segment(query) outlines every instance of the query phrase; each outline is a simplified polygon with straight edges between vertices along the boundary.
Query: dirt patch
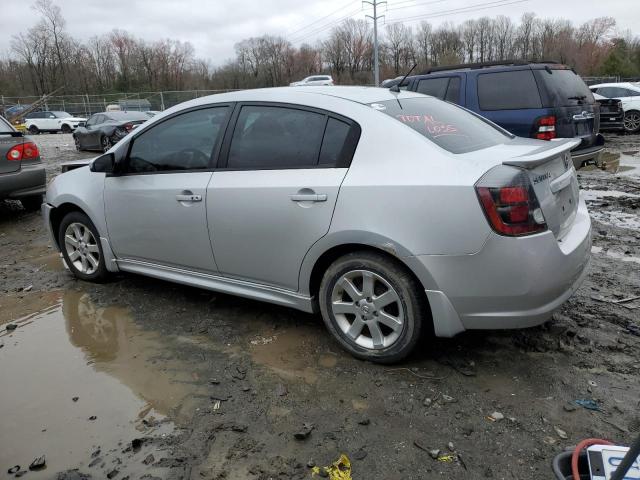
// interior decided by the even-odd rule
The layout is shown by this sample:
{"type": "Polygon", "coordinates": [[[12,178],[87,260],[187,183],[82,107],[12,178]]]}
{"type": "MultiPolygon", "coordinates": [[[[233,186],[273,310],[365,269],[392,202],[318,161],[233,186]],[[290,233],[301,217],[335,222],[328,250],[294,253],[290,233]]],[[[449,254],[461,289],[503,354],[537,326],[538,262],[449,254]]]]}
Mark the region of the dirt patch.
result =
{"type": "MultiPolygon", "coordinates": [[[[0,324],[18,325],[11,333],[0,326],[0,382],[4,423],[0,435],[0,472],[18,464],[24,467],[36,456],[46,454],[48,468],[33,478],[49,478],[72,469],[100,479],[117,469],[114,478],[268,479],[312,478],[309,465],[330,465],[344,452],[351,460],[354,479],[483,478],[550,478],[549,461],[564,448],[586,437],[601,436],[625,443],[639,430],[640,316],[640,233],[638,223],[640,140],[637,136],[612,136],[606,168],[581,171],[578,175],[593,218],[592,270],[584,284],[549,323],[538,328],[509,332],[469,332],[452,339],[423,339],[414,355],[401,365],[386,367],[360,362],[343,353],[326,332],[319,317],[283,308],[132,275],[122,275],[102,286],[75,281],[58,262],[38,215],[25,213],[14,201],[0,205],[0,324]],[[601,411],[580,408],[574,400],[594,400],[601,411]],[[430,449],[440,449],[450,462],[431,458],[430,449]],[[137,438],[145,439],[137,450],[130,443],[137,438]]],[[[64,134],[37,137],[52,176],[61,160],[81,157],[64,134]]],[[[79,478],[75,472],[61,478],[79,478]]]]}

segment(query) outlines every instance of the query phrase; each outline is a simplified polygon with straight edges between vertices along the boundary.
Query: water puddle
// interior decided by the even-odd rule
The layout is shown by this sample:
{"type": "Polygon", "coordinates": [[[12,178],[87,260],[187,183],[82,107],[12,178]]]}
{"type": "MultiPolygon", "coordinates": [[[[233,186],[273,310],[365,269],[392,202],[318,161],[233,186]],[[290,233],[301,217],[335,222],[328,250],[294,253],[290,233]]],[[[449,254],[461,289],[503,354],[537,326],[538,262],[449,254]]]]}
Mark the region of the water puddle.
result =
{"type": "Polygon", "coordinates": [[[603,254],[611,258],[622,261],[627,262],[631,262],[640,264],[640,257],[629,255],[624,254],[624,253],[611,250],[604,250],[603,247],[596,246],[592,246],[591,251],[594,254],[603,254]]]}
{"type": "Polygon", "coordinates": [[[583,194],[586,201],[593,201],[602,199],[606,197],[611,197],[618,198],[623,197],[636,198],[640,198],[640,195],[625,192],[616,190],[600,190],[594,189],[584,190],[584,189],[580,191],[583,194]]]}
{"type": "Polygon", "coordinates": [[[323,369],[333,369],[339,361],[339,355],[331,352],[319,352],[315,351],[318,344],[317,339],[319,326],[309,325],[300,325],[295,327],[287,327],[274,334],[254,337],[249,341],[249,351],[253,361],[268,368],[284,379],[289,380],[301,380],[308,384],[316,384],[323,369]]]}
{"type": "Polygon", "coordinates": [[[2,427],[0,431],[0,471],[5,472],[15,465],[20,465],[24,471],[35,457],[46,455],[46,470],[38,472],[29,472],[29,478],[52,478],[56,472],[77,468],[98,478],[103,478],[114,469],[119,471],[118,478],[128,475],[150,474],[162,477],[166,476],[166,469],[143,464],[142,460],[151,452],[157,460],[163,456],[159,444],[176,428],[165,418],[195,390],[188,382],[188,369],[173,361],[170,373],[156,359],[167,352],[167,341],[157,333],[144,331],[137,327],[126,309],[118,307],[97,307],[86,293],[70,291],[65,293],[33,294],[3,298],[0,304],[0,324],[10,322],[18,326],[14,331],[0,330],[0,409],[2,413],[2,427]],[[140,450],[123,452],[136,437],[145,439],[140,450]],[[32,306],[31,314],[17,319],[16,311],[24,312],[25,303],[32,306]],[[91,457],[99,448],[100,454],[91,457]]]}
{"type": "Polygon", "coordinates": [[[637,214],[633,214],[620,211],[603,210],[599,210],[596,208],[592,208],[589,212],[593,220],[594,219],[601,223],[617,227],[637,230],[640,229],[640,218],[637,214]]]}

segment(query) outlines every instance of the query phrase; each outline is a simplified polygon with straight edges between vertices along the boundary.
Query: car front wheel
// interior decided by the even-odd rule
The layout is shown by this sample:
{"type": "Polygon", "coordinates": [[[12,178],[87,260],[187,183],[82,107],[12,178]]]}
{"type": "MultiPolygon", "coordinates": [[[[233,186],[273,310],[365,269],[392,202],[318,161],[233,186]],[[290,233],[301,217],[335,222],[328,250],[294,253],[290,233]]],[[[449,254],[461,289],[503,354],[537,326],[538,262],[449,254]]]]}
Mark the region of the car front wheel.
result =
{"type": "Polygon", "coordinates": [[[74,136],[74,141],[76,150],[78,151],[82,151],[81,143],[80,142],[79,138],[74,136]]]}
{"type": "Polygon", "coordinates": [[[81,212],[70,212],[63,219],[58,230],[58,242],[67,265],[73,274],[82,280],[96,282],[104,281],[108,276],[103,253],[97,230],[87,215],[81,212]]]}
{"type": "Polygon", "coordinates": [[[321,282],[319,293],[320,309],[325,323],[328,329],[345,349],[358,358],[379,363],[392,363],[401,360],[411,352],[419,339],[423,324],[429,317],[426,302],[421,293],[421,287],[408,270],[396,261],[383,255],[372,252],[355,252],[339,258],[328,268],[321,282]]]}
{"type": "Polygon", "coordinates": [[[624,128],[627,133],[636,133],[640,131],[640,112],[636,111],[629,111],[625,113],[624,120],[624,128]]]}
{"type": "Polygon", "coordinates": [[[67,134],[72,132],[72,131],[71,127],[67,124],[63,124],[61,128],[61,132],[67,134]]]}
{"type": "Polygon", "coordinates": [[[35,135],[39,134],[40,131],[38,127],[34,125],[31,125],[28,129],[28,130],[31,135],[35,135]]]}
{"type": "Polygon", "coordinates": [[[110,138],[106,136],[102,136],[101,139],[101,149],[103,153],[105,153],[111,148],[112,144],[110,138]]]}

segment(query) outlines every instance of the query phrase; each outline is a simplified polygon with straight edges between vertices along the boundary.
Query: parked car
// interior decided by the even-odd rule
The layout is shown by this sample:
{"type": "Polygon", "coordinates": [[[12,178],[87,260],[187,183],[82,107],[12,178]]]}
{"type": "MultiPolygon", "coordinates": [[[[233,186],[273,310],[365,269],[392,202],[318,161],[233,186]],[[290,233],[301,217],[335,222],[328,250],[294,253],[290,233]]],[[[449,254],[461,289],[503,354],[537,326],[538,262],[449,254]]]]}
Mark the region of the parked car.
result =
{"type": "Polygon", "coordinates": [[[624,120],[624,111],[622,103],[619,99],[604,97],[596,93],[593,93],[594,99],[598,102],[600,111],[600,131],[625,131],[624,120]]]}
{"type": "Polygon", "coordinates": [[[64,133],[70,133],[74,131],[81,122],[85,122],[87,118],[75,117],[66,112],[60,111],[40,111],[28,114],[25,118],[25,124],[30,134],[34,135],[43,132],[55,133],[60,131],[64,133]]]}
{"type": "Polygon", "coordinates": [[[0,200],[12,199],[19,200],[26,210],[39,210],[42,204],[46,183],[46,177],[44,165],[41,161],[38,148],[35,143],[21,132],[17,131],[11,124],[0,116],[0,200]]]}
{"type": "Polygon", "coordinates": [[[416,93],[361,87],[303,87],[247,90],[199,98],[177,106],[152,119],[86,167],[58,175],[49,186],[43,213],[47,228],[73,274],[84,281],[102,281],[112,272],[127,271],[292,307],[308,312],[320,312],[329,331],[345,349],[360,358],[384,363],[400,360],[414,348],[423,330],[448,338],[464,330],[526,327],[542,323],[578,288],[586,273],[591,247],[590,220],[569,152],[580,140],[566,139],[550,142],[517,137],[458,106],[416,93]]]}
{"type": "Polygon", "coordinates": [[[316,75],[307,77],[300,81],[290,83],[290,86],[317,86],[321,85],[324,86],[330,86],[334,85],[334,81],[330,75],[316,75]]]}
{"type": "Polygon", "coordinates": [[[144,112],[136,112],[112,111],[93,114],[86,122],[81,124],[73,134],[75,144],[77,151],[88,150],[95,150],[105,152],[123,138],[137,126],[148,120],[151,117],[144,112]]]}
{"type": "Polygon", "coordinates": [[[591,91],[607,98],[614,98],[621,101],[624,112],[624,127],[626,132],[631,133],[636,133],[640,132],[640,83],[624,83],[605,83],[590,86],[591,91]]]}
{"type": "Polygon", "coordinates": [[[599,119],[598,106],[589,89],[579,76],[567,66],[554,63],[488,62],[447,67],[432,68],[425,73],[407,78],[401,87],[406,86],[408,90],[426,94],[458,104],[492,121],[517,136],[549,140],[557,138],[575,138],[581,140],[571,153],[576,169],[586,163],[594,163],[603,149],[604,139],[599,133],[599,119]]]}

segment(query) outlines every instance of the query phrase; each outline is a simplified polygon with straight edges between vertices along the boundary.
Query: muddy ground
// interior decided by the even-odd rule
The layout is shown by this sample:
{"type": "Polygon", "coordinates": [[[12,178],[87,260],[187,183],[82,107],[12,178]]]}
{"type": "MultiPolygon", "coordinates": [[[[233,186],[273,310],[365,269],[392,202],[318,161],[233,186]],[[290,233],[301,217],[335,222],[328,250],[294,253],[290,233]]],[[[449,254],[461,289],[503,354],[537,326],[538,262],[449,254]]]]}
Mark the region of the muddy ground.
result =
{"type": "MultiPolygon", "coordinates": [[[[424,339],[414,355],[401,365],[386,367],[357,361],[341,351],[324,329],[319,317],[270,305],[132,275],[122,275],[103,286],[74,281],[52,249],[39,215],[24,212],[17,203],[0,204],[0,478],[14,478],[8,471],[17,464],[28,478],[311,479],[313,465],[326,466],[344,454],[350,459],[353,479],[483,478],[510,479],[551,478],[550,462],[556,454],[583,438],[597,436],[627,444],[640,429],[640,299],[627,300],[640,294],[640,137],[611,136],[605,168],[579,172],[593,217],[593,259],[590,275],[574,297],[545,326],[521,331],[467,333],[452,339],[424,339]],[[46,469],[28,472],[30,462],[45,454],[46,469]],[[575,405],[574,400],[594,400],[599,412],[575,405]],[[306,432],[312,432],[300,441],[294,434],[306,432]],[[505,417],[493,422],[494,411],[505,417]]],[[[79,158],[68,135],[41,135],[36,138],[53,178],[59,161],[79,158]]]]}

